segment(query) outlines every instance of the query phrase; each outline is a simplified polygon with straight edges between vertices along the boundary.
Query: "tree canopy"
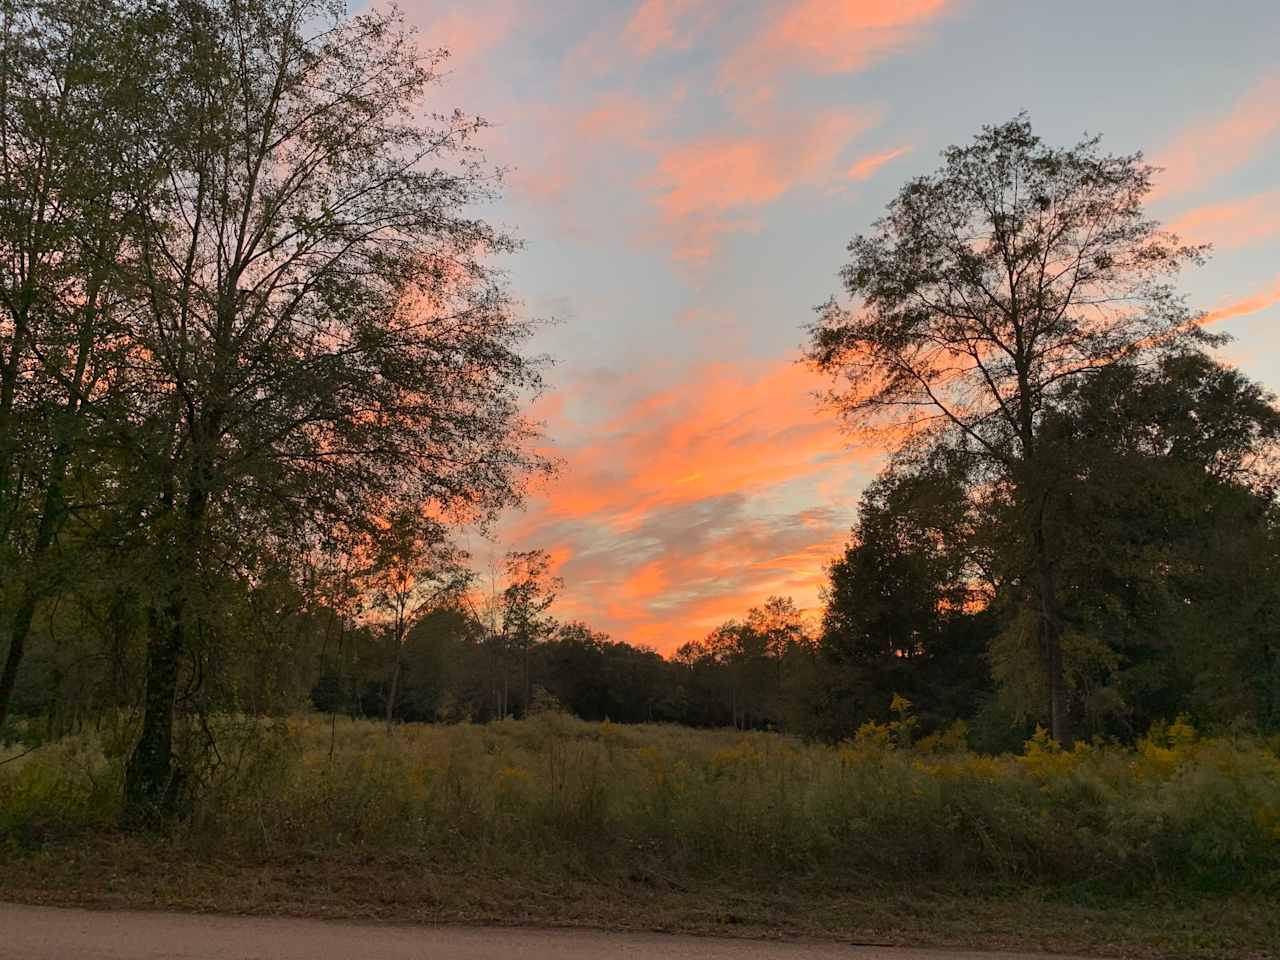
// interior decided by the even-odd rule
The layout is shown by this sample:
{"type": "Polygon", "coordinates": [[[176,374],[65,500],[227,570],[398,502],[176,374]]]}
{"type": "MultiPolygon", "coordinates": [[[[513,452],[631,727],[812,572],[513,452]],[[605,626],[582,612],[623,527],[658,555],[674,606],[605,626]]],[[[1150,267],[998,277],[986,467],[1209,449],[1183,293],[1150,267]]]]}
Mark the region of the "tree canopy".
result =
{"type": "Polygon", "coordinates": [[[851,305],[829,301],[812,326],[808,359],[838,382],[829,399],[851,425],[910,443],[942,443],[971,461],[971,476],[1004,489],[1021,522],[1017,525],[1018,583],[1045,682],[1047,715],[1055,738],[1069,740],[1072,699],[1064,664],[1061,585],[1048,520],[1048,501],[1057,482],[1057,465],[1042,443],[1046,412],[1059,396],[1098,371],[1123,362],[1144,363],[1189,344],[1211,342],[1171,283],[1181,266],[1200,261],[1203,251],[1163,231],[1142,210],[1154,173],[1140,155],[1116,156],[1104,153],[1096,136],[1065,149],[1046,145],[1034,134],[1027,116],[986,128],[968,145],[948,148],[938,172],[908,181],[870,232],[849,243],[850,259],[841,275],[851,305]]]}

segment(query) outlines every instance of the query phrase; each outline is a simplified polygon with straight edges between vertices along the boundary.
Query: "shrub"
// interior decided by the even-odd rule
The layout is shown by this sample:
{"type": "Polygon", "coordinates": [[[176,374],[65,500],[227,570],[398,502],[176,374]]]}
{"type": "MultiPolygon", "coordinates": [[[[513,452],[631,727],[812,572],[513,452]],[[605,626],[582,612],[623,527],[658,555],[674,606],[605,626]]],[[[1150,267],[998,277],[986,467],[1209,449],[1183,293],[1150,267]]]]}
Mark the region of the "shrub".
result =
{"type": "MultiPolygon", "coordinates": [[[[1062,751],[1040,730],[1026,742],[1022,756],[984,756],[965,749],[962,729],[912,744],[905,709],[885,730],[868,728],[835,749],[769,733],[587,723],[549,709],[528,720],[476,725],[404,725],[388,735],[379,723],[301,716],[273,723],[219,718],[220,760],[209,762],[180,838],[253,853],[382,851],[503,869],[684,873],[924,880],[1096,881],[1128,887],[1175,881],[1212,888],[1247,883],[1280,872],[1280,761],[1271,745],[1257,740],[1201,737],[1183,720],[1155,731],[1134,749],[1091,743],[1062,751]]],[[[87,734],[54,743],[0,768],[0,829],[21,847],[41,830],[95,828],[111,823],[117,811],[122,756],[108,756],[99,739],[87,734]]]]}

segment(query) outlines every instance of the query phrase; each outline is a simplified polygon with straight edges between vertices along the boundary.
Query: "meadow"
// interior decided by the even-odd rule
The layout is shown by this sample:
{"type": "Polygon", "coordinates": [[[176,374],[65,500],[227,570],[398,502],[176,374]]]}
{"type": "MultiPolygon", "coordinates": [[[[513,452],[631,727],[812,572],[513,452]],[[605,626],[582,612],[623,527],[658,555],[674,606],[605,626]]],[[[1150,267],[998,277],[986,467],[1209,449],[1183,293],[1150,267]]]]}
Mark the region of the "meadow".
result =
{"type": "Polygon", "coordinates": [[[213,755],[185,819],[161,839],[136,839],[115,833],[128,731],[110,724],[44,744],[27,755],[16,744],[1,752],[0,835],[10,868],[0,894],[47,901],[134,902],[198,908],[266,909],[252,891],[271,901],[266,874],[283,866],[298,872],[297,887],[279,910],[358,913],[333,887],[366,888],[379,897],[379,915],[390,916],[415,894],[388,895],[407,876],[430,878],[432,918],[614,923],[636,919],[636,897],[651,899],[636,922],[651,926],[670,903],[699,904],[700,929],[742,924],[811,932],[912,930],[912,918],[864,917],[869,903],[896,903],[909,890],[917,921],[932,928],[931,942],[1013,943],[1018,911],[1038,909],[1039,943],[1078,947],[1175,942],[1203,956],[1253,956],[1253,944],[1278,935],[1268,902],[1280,891],[1280,739],[1202,737],[1185,721],[1157,728],[1134,747],[1084,743],[1064,752],[1043,734],[1028,741],[1021,755],[982,756],[965,748],[962,729],[912,742],[909,715],[890,725],[867,725],[840,746],[813,744],[773,733],[588,723],[553,711],[524,720],[475,725],[403,725],[389,733],[376,723],[302,715],[272,721],[222,717],[213,755]],[[556,889],[593,890],[595,918],[546,911],[556,889]],[[963,922],[928,919],[930,898],[960,915],[966,898],[975,905],[963,922]],[[476,915],[449,911],[468,897],[490,906],[476,915]],[[1093,918],[1094,934],[1070,930],[1080,909],[1093,918]],[[631,904],[610,915],[607,890],[631,904]],[[767,915],[781,902],[794,923],[767,915]],[[805,909],[829,914],[821,923],[804,918],[805,909]],[[1057,909],[1064,940],[1053,941],[1057,909]],[[1172,929],[1192,939],[1161,940],[1172,929]],[[1194,917],[1170,904],[1194,904],[1194,917]],[[847,913],[861,903],[862,920],[847,913]]]}

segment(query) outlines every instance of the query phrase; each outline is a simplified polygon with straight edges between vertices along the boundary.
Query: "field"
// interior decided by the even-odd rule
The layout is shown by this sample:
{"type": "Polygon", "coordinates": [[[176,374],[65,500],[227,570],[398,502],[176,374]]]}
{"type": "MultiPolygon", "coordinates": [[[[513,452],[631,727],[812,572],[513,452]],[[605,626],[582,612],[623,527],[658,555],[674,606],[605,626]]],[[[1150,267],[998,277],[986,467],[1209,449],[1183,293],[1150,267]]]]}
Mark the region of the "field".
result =
{"type": "Polygon", "coordinates": [[[406,725],[389,734],[377,723],[304,716],[269,722],[224,717],[187,819],[162,839],[121,835],[116,828],[127,729],[108,726],[50,742],[23,756],[16,745],[1,753],[0,806],[1,897],[37,902],[118,904],[396,919],[561,923],[777,935],[814,934],[870,941],[1041,947],[1123,955],[1264,956],[1280,944],[1280,741],[1200,737],[1184,722],[1157,731],[1134,748],[1083,745],[1064,753],[1044,737],[1029,742],[1023,756],[981,757],[962,748],[960,733],[910,744],[908,724],[868,727],[840,747],[807,744],[777,734],[586,723],[551,712],[529,720],[480,725],[406,725]]]}

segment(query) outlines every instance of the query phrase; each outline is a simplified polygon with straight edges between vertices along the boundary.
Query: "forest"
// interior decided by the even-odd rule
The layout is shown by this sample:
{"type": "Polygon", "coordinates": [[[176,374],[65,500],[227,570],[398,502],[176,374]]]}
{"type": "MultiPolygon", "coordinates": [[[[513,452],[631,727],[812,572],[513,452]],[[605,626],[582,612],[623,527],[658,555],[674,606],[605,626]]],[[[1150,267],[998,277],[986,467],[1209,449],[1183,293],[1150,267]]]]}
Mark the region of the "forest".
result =
{"type": "MultiPolygon", "coordinates": [[[[1139,155],[1111,155],[1096,136],[1062,148],[1041,141],[1026,114],[984,128],[899,189],[875,224],[853,224],[839,295],[794,324],[805,362],[831,385],[813,412],[883,445],[882,468],[862,493],[844,551],[828,560],[820,610],[770,595],[709,632],[666,637],[667,656],[558,613],[564,589],[548,543],[508,553],[489,571],[462,548],[560,470],[530,409],[548,365],[499,261],[520,242],[481,213],[501,192],[501,176],[475,144],[485,120],[434,107],[447,53],[427,52],[393,9],[348,14],[331,0],[5,0],[0,45],[0,777],[0,856],[28,859],[27,882],[72,893],[62,846],[90,833],[122,845],[81,870],[90,879],[118,854],[163,873],[148,837],[252,860],[297,851],[395,850],[463,870],[661,887],[789,879],[817,898],[865,873],[916,884],[980,874],[999,884],[1133,892],[1173,881],[1232,894],[1242,938],[1277,933],[1249,904],[1280,875],[1280,428],[1276,397],[1214,352],[1226,342],[1177,289],[1181,270],[1208,268],[1209,249],[1167,232],[1144,208],[1159,172],[1139,155]]],[[[1202,955],[1244,955],[1225,932],[1202,955]]],[[[217,884],[196,869],[191,881],[215,902],[217,884]]],[[[797,930],[848,930],[833,919],[797,930]]]]}

